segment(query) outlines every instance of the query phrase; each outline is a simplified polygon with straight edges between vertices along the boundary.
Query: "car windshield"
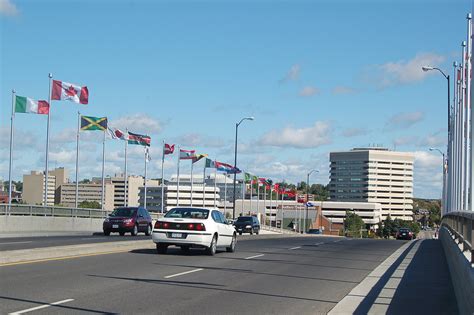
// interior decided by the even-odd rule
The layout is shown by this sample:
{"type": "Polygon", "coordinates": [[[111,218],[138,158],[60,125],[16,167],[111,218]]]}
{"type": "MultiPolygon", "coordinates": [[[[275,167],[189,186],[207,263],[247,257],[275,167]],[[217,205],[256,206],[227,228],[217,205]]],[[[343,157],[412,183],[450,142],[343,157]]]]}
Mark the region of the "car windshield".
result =
{"type": "Polygon", "coordinates": [[[135,208],[117,208],[108,216],[113,217],[131,217],[136,213],[137,209],[135,208]]]}
{"type": "Polygon", "coordinates": [[[164,217],[169,218],[186,218],[203,219],[207,219],[209,214],[209,210],[204,209],[190,208],[174,208],[169,211],[164,217]]]}
{"type": "Polygon", "coordinates": [[[237,220],[237,222],[252,222],[252,217],[239,217],[237,220]]]}

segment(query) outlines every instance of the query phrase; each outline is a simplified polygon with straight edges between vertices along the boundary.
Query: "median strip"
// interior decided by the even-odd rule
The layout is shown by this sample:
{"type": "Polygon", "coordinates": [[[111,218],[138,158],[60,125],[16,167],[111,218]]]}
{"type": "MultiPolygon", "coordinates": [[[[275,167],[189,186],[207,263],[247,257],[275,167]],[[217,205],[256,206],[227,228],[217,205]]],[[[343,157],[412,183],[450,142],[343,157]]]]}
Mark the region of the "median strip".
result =
{"type": "Polygon", "coordinates": [[[9,314],[11,315],[22,314],[46,308],[57,305],[62,304],[69,302],[74,301],[74,299],[68,299],[60,301],[59,301],[31,308],[15,312],[9,314]]]}
{"type": "Polygon", "coordinates": [[[264,256],[264,254],[261,254],[257,255],[244,258],[245,259],[247,260],[255,258],[264,256]]]}
{"type": "Polygon", "coordinates": [[[184,275],[200,271],[205,270],[201,268],[197,268],[199,269],[196,269],[188,271],[175,274],[166,276],[163,278],[167,279],[180,276],[183,275],[184,275]]]}

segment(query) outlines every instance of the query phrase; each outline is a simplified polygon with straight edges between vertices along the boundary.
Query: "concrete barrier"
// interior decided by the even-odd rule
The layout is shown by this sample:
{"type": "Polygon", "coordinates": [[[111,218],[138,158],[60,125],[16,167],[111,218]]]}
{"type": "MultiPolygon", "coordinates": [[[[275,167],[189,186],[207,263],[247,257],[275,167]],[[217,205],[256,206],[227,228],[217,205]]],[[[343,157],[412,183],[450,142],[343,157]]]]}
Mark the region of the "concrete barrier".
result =
{"type": "Polygon", "coordinates": [[[443,226],[440,228],[439,235],[439,239],[441,240],[449,268],[458,304],[458,309],[461,314],[474,314],[474,271],[470,262],[461,250],[459,246],[454,239],[454,237],[447,228],[443,226]]]}
{"type": "Polygon", "coordinates": [[[59,217],[29,216],[0,216],[0,233],[16,232],[17,233],[25,232],[25,234],[37,232],[102,232],[102,227],[103,219],[89,218],[59,217]]]}

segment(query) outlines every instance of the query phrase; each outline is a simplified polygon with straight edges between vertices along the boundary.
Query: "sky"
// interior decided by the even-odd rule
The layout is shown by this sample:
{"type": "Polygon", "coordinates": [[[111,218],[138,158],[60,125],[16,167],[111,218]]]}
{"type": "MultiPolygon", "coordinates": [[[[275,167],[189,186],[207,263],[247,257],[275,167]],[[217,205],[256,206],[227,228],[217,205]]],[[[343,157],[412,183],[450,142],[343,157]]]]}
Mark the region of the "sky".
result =
{"type": "MultiPolygon", "coordinates": [[[[244,121],[239,127],[238,150],[238,168],[260,176],[294,183],[306,180],[306,174],[314,168],[320,172],[311,176],[311,182],[326,185],[329,181],[329,152],[349,150],[354,147],[380,146],[415,154],[414,197],[439,198],[441,194],[442,160],[439,152],[429,152],[430,146],[446,151],[447,127],[446,80],[438,73],[421,71],[421,65],[437,66],[452,74],[452,62],[461,60],[461,42],[466,39],[466,14],[471,11],[471,1],[427,0],[297,1],[81,1],[0,0],[0,178],[8,179],[8,168],[12,88],[19,95],[39,99],[48,99],[48,73],[52,73],[54,79],[87,86],[90,94],[88,106],[65,101],[53,101],[51,105],[50,152],[50,168],[65,167],[74,180],[77,113],[90,116],[108,116],[110,126],[150,135],[152,140],[148,177],[161,178],[161,141],[209,155],[212,159],[233,164],[235,125],[242,117],[255,116],[255,121],[244,121]]],[[[31,170],[45,170],[46,115],[16,114],[14,121],[13,179],[18,180],[31,170]]],[[[102,133],[90,131],[80,133],[79,179],[101,176],[102,156],[102,133]]],[[[106,142],[106,175],[123,173],[124,161],[124,143],[109,138],[106,142]]],[[[129,146],[129,174],[144,174],[144,151],[142,146],[129,146]]],[[[176,173],[177,155],[165,158],[165,179],[176,173]]],[[[181,163],[181,173],[189,172],[190,163],[181,163]]],[[[193,168],[202,170],[202,162],[193,168]]]]}

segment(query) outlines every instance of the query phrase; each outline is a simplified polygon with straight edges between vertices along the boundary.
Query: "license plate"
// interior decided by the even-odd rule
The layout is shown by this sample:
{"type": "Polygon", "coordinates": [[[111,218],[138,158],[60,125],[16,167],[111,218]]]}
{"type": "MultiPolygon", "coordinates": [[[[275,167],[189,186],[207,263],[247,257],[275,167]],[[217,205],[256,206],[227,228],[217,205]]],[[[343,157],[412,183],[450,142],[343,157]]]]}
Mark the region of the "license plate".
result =
{"type": "Polygon", "coordinates": [[[171,237],[174,238],[182,238],[182,233],[171,233],[171,237]]]}
{"type": "Polygon", "coordinates": [[[119,226],[117,225],[112,225],[112,228],[119,228],[119,226]]]}
{"type": "Polygon", "coordinates": [[[405,233],[401,234],[405,236],[407,234],[405,233]]]}

